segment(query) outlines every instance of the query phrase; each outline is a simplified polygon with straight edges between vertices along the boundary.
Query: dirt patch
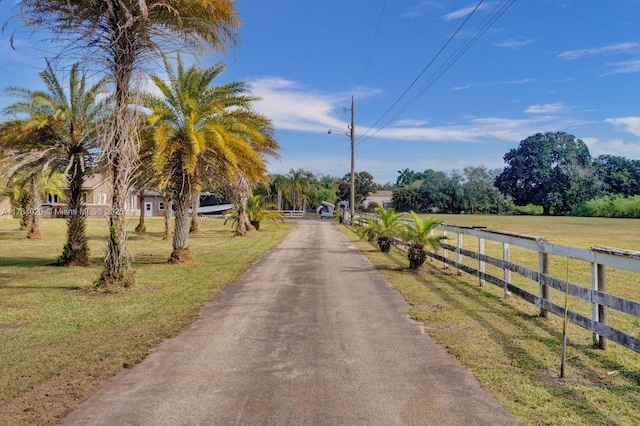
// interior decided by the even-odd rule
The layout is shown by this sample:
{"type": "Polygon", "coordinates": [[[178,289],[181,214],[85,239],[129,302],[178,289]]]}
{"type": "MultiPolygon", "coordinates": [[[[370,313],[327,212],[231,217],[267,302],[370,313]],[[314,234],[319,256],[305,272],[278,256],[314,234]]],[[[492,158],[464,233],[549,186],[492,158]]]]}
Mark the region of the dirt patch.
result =
{"type": "Polygon", "coordinates": [[[69,370],[63,371],[56,377],[34,386],[7,404],[0,407],[0,425],[45,425],[60,424],[66,416],[94,393],[111,377],[119,372],[121,367],[115,366],[109,360],[105,360],[94,365],[91,371],[69,370]]]}

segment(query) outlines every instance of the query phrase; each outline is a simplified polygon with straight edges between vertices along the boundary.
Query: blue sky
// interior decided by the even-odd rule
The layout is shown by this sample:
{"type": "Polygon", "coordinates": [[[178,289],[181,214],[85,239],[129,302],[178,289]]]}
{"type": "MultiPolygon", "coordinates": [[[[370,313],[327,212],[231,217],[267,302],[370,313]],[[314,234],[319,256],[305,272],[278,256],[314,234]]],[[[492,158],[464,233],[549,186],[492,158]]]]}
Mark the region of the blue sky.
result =
{"type": "MultiPolygon", "coordinates": [[[[334,0],[312,1],[288,0],[236,0],[243,22],[240,32],[240,44],[226,56],[200,57],[202,66],[223,60],[228,66],[219,83],[239,79],[250,83],[254,94],[263,98],[255,107],[273,120],[281,150],[281,160],[270,160],[270,172],[286,173],[292,168],[304,168],[315,173],[342,176],[350,171],[350,144],[347,136],[351,95],[355,97],[356,171],[369,171],[377,182],[395,181],[401,168],[449,171],[471,165],[501,168],[504,154],[535,132],[566,131],[586,142],[593,157],[606,153],[640,160],[640,32],[640,0],[593,1],[589,0],[517,0],[491,26],[484,26],[512,1],[484,1],[461,28],[478,1],[459,0],[334,0]],[[468,50],[452,61],[466,45],[468,50]],[[445,45],[458,28],[457,36],[445,45]]],[[[39,87],[37,72],[45,66],[42,59],[52,47],[18,32],[16,52],[9,48],[9,34],[6,30],[0,41],[0,70],[3,85],[39,87]]],[[[8,16],[9,1],[0,2],[0,15],[8,16]]],[[[10,100],[0,97],[0,107],[10,100]]]]}

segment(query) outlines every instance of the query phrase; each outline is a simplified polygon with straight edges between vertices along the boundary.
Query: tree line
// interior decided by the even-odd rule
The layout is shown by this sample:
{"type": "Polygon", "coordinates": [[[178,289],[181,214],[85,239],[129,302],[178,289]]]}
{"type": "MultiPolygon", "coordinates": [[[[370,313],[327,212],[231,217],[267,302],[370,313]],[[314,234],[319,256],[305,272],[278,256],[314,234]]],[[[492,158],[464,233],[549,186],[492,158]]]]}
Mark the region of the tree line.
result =
{"type": "Polygon", "coordinates": [[[640,161],[612,155],[601,155],[593,159],[584,141],[564,132],[546,132],[533,135],[521,141],[518,147],[507,152],[504,157],[506,165],[504,169],[488,169],[483,166],[467,166],[463,170],[447,173],[430,170],[418,172],[408,169],[400,169],[393,195],[393,202],[397,210],[406,211],[412,210],[424,212],[474,213],[535,212],[539,208],[542,214],[566,215],[564,214],[640,217],[640,161]],[[609,206],[608,210],[603,208],[603,204],[609,206]],[[616,208],[616,204],[626,207],[616,208]],[[617,213],[613,210],[625,210],[617,213]]]}

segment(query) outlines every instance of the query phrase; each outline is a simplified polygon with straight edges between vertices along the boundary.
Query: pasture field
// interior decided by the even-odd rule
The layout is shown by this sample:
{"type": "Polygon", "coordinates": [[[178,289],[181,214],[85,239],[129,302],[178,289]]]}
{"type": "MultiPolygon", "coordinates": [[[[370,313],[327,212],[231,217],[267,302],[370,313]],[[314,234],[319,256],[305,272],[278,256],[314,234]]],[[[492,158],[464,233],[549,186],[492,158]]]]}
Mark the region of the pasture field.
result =
{"type": "MultiPolygon", "coordinates": [[[[396,247],[388,254],[381,253],[373,243],[361,241],[350,227],[340,226],[343,231],[411,305],[409,316],[424,324],[425,331],[473,371],[484,387],[490,391],[525,425],[640,425],[640,354],[614,343],[605,351],[593,347],[591,333],[575,325],[568,326],[568,356],[566,378],[559,379],[563,320],[556,316],[540,317],[538,308],[516,297],[504,299],[502,289],[488,283],[482,288],[477,278],[464,274],[458,277],[454,268],[443,269],[442,262],[427,262],[420,272],[409,271],[405,252],[396,247]]],[[[484,226],[490,229],[545,237],[552,243],[585,248],[597,245],[640,251],[640,220],[621,219],[520,216],[451,215],[431,215],[451,225],[484,226]]],[[[590,287],[590,265],[584,262],[551,255],[551,275],[590,287]]],[[[640,302],[640,274],[607,268],[608,292],[640,302]]],[[[609,310],[609,324],[640,338],[640,319],[609,310]]],[[[538,270],[537,252],[511,247],[511,261],[538,270]]],[[[591,316],[591,304],[570,297],[568,308],[591,316]]],[[[540,291],[538,284],[512,274],[512,282],[536,294],[540,291]]],[[[487,255],[502,258],[502,245],[485,241],[485,250],[487,255]]],[[[464,247],[472,250],[478,250],[478,238],[464,237],[464,247]]],[[[563,304],[564,294],[553,290],[551,296],[554,303],[563,304]]],[[[502,271],[487,265],[486,272],[501,278],[502,271]]],[[[454,235],[448,244],[457,245],[454,235]]]]}
{"type": "Polygon", "coordinates": [[[189,239],[194,263],[177,266],[166,263],[172,249],[171,241],[162,241],[163,220],[146,218],[148,233],[138,234],[132,232],[138,220],[130,219],[129,246],[134,256],[135,286],[124,291],[107,294],[91,290],[101,271],[108,226],[104,219],[89,220],[88,232],[90,243],[92,265],[88,267],[60,267],[54,265],[65,242],[65,221],[60,219],[43,220],[42,226],[45,239],[38,241],[27,241],[16,220],[0,220],[0,425],[25,424],[34,425],[57,423],[105,380],[124,368],[128,368],[139,362],[162,340],[177,335],[196,319],[202,306],[226,284],[234,281],[261,255],[277,245],[294,225],[288,222],[277,229],[273,223],[264,223],[259,232],[253,232],[245,237],[235,237],[231,227],[218,218],[201,220],[203,234],[189,239]]]}

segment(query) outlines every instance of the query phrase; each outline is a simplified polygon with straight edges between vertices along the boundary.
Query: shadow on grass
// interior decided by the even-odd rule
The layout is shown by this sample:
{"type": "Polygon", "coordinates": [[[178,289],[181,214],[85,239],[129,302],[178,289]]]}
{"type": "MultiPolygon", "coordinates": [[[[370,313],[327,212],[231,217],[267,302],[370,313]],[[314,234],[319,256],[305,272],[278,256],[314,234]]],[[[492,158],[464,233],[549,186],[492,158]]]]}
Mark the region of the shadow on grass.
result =
{"type": "Polygon", "coordinates": [[[0,260],[0,267],[22,267],[29,268],[33,267],[50,266],[58,266],[56,260],[49,257],[47,258],[25,257],[2,257],[0,260]]]}

